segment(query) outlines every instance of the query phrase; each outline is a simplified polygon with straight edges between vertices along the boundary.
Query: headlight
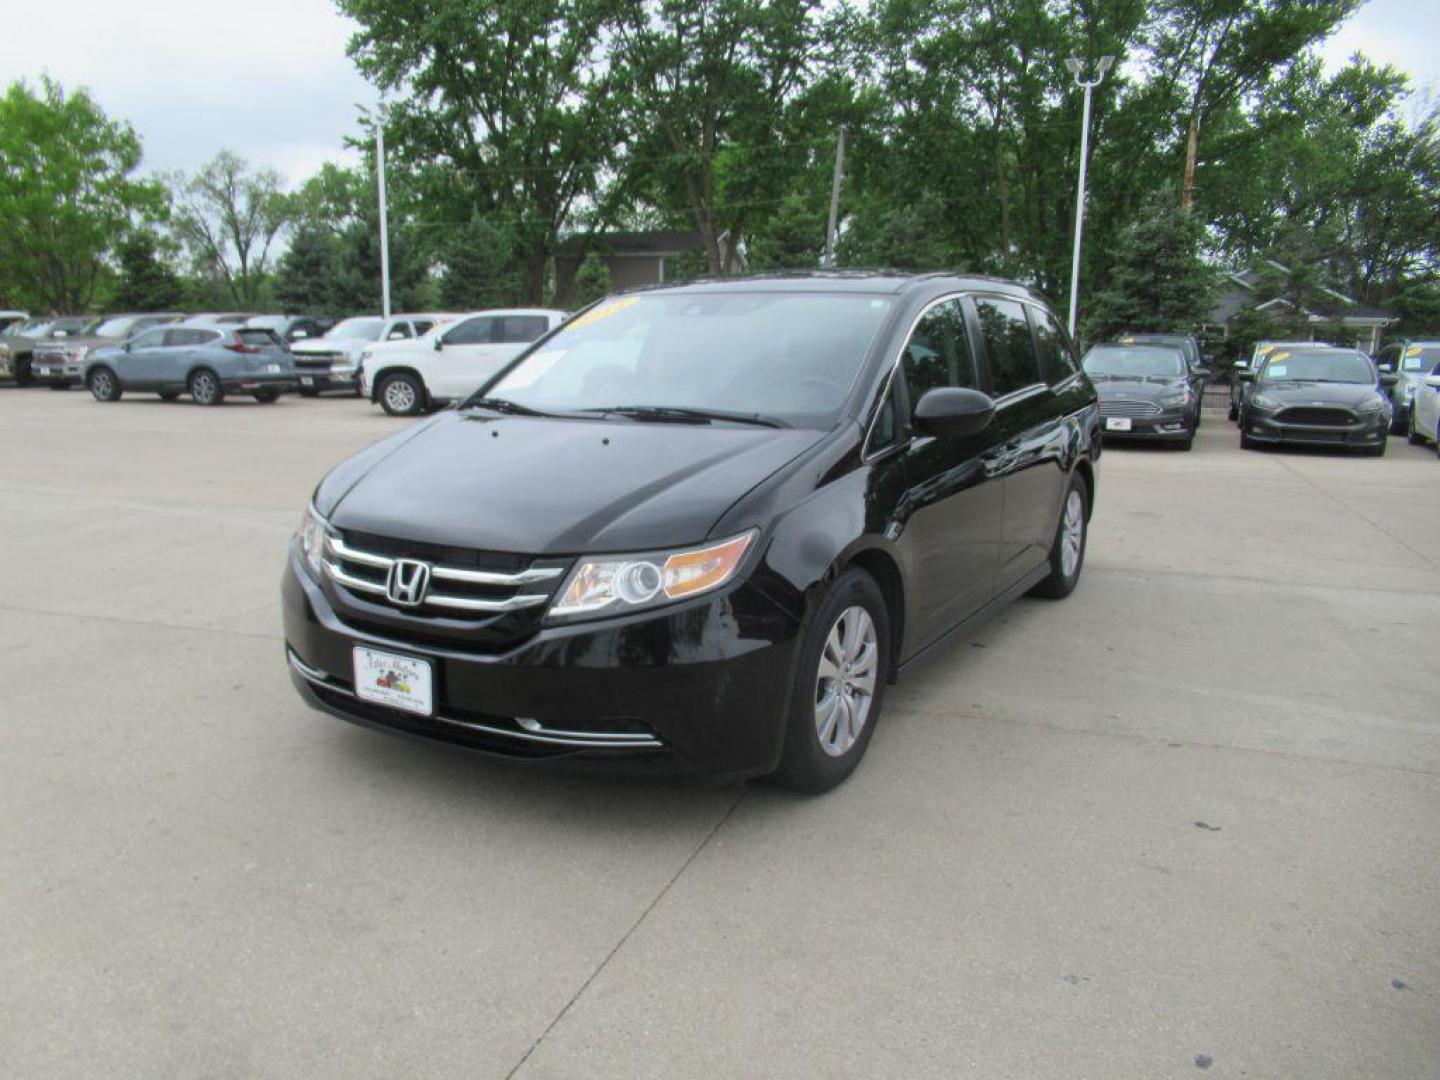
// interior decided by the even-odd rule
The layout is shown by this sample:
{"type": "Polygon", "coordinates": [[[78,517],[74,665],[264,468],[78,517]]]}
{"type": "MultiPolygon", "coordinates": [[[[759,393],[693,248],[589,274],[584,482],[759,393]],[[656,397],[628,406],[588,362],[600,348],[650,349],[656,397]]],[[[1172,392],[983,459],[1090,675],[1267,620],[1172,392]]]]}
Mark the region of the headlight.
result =
{"type": "Polygon", "coordinates": [[[1158,402],[1163,406],[1174,406],[1185,405],[1189,403],[1191,399],[1191,393],[1189,388],[1159,396],[1158,402]]]}
{"type": "Polygon", "coordinates": [[[1280,406],[1279,400],[1264,394],[1257,394],[1252,397],[1251,402],[1252,407],[1265,411],[1273,411],[1280,406]]]}
{"type": "Polygon", "coordinates": [[[732,579],[757,534],[754,530],[706,547],[628,555],[583,558],[571,572],[550,609],[549,615],[565,619],[600,612],[621,613],[648,608],[713,591],[732,579]]]}
{"type": "Polygon", "coordinates": [[[1384,411],[1388,408],[1388,404],[1387,399],[1377,396],[1359,404],[1357,411],[1364,413],[1374,413],[1384,411]]]}
{"type": "Polygon", "coordinates": [[[296,535],[305,562],[314,577],[320,577],[325,538],[329,530],[328,522],[311,506],[306,510],[296,535]]]}
{"type": "Polygon", "coordinates": [[[68,350],[68,355],[71,360],[75,362],[80,362],[84,360],[89,351],[87,346],[79,346],[68,350]]]}

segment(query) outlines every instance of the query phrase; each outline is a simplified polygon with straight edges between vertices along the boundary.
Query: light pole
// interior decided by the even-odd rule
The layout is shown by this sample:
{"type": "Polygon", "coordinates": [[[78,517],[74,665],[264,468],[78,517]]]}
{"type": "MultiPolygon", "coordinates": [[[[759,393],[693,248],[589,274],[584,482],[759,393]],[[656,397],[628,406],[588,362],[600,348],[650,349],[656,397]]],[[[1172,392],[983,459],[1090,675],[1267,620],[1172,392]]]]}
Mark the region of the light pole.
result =
{"type": "Polygon", "coordinates": [[[382,96],[377,112],[376,135],[377,159],[377,175],[381,262],[382,314],[387,320],[391,314],[386,183],[384,129],[387,118],[387,106],[382,96]]]}
{"type": "Polygon", "coordinates": [[[1077,308],[1081,245],[1086,189],[1086,180],[1092,91],[1103,79],[1115,59],[1111,56],[1104,56],[1098,59],[1096,78],[1086,82],[1082,77],[1085,66],[1084,61],[1072,57],[1065,61],[1076,83],[1084,92],[1082,135],[1070,295],[1068,328],[1072,339],[1076,333],[1077,308]]]}

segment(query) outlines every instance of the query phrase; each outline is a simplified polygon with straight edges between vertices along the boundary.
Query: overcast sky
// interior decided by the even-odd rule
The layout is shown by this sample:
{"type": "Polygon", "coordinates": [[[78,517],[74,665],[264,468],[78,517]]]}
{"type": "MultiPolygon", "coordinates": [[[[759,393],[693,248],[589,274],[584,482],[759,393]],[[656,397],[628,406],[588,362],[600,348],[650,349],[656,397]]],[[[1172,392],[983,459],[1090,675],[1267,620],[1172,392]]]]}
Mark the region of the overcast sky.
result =
{"type": "MultiPolygon", "coordinates": [[[[374,103],[375,91],[356,74],[344,50],[353,27],[325,0],[172,0],[33,0],[6,22],[0,38],[0,85],[18,76],[33,80],[46,71],[67,86],[88,85],[109,115],[130,120],[143,139],[146,170],[193,170],[226,147],[256,163],[275,166],[293,186],[327,160],[354,161],[342,148],[343,137],[356,131],[356,105],[374,103]]],[[[1432,0],[1371,0],[1322,50],[1332,68],[1357,50],[1406,70],[1420,90],[1440,97],[1440,4],[1432,0]]]]}

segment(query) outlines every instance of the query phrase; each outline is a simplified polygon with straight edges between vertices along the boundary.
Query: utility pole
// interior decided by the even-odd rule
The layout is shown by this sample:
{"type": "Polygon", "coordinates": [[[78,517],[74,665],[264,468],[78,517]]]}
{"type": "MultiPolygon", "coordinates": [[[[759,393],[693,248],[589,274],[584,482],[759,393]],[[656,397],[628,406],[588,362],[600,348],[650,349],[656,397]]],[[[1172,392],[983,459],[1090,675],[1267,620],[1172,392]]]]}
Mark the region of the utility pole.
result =
{"type": "Polygon", "coordinates": [[[1103,56],[1098,61],[1096,78],[1091,81],[1083,81],[1084,62],[1077,58],[1068,58],[1066,63],[1078,87],[1083,88],[1084,95],[1081,150],[1080,158],[1069,308],[1068,329],[1071,337],[1075,338],[1076,330],[1081,248],[1086,187],[1089,133],[1092,91],[1101,81],[1113,62],[1113,56],[1103,56]]]}
{"type": "Polygon", "coordinates": [[[838,206],[839,197],[843,178],[843,166],[846,130],[843,125],[839,131],[839,136],[837,144],[824,257],[821,264],[827,268],[833,267],[835,258],[838,206]]]}
{"type": "Polygon", "coordinates": [[[377,176],[381,261],[382,305],[382,316],[388,320],[391,313],[387,207],[384,129],[387,118],[387,107],[382,97],[378,112],[378,120],[375,127],[377,154],[377,176]]]}

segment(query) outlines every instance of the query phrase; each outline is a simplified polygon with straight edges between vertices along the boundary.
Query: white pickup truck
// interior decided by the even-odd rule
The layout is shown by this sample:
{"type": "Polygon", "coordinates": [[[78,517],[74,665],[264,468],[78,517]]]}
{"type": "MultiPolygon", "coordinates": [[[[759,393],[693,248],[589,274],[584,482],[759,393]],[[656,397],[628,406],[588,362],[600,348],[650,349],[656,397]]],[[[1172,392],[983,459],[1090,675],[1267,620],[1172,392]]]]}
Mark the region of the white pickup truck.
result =
{"type": "Polygon", "coordinates": [[[413,340],[381,342],[363,350],[360,357],[360,391],[391,415],[416,415],[448,402],[466,397],[530,344],[564,321],[567,313],[548,309],[502,309],[478,312],[459,317],[413,340]]]}

